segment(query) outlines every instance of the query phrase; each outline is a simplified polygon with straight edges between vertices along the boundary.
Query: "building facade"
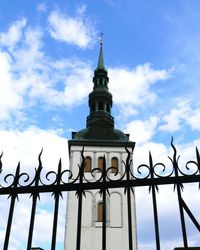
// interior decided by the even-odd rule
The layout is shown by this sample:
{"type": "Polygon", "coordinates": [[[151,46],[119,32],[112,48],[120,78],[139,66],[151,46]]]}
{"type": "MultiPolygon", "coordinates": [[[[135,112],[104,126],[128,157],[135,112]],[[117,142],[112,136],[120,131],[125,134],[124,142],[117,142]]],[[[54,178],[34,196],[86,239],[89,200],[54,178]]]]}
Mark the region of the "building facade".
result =
{"type": "MultiPolygon", "coordinates": [[[[126,146],[131,153],[135,146],[134,142],[129,141],[129,136],[121,131],[114,128],[114,119],[112,115],[112,94],[109,92],[108,85],[109,80],[107,71],[104,64],[103,49],[101,40],[99,58],[97,67],[94,72],[93,83],[93,90],[89,95],[89,114],[86,123],[86,128],[78,132],[73,132],[71,141],[69,139],[70,169],[74,175],[78,174],[78,167],[81,163],[81,152],[84,146],[84,155],[86,164],[84,170],[86,178],[90,180],[98,179],[101,176],[97,169],[92,176],[91,171],[96,168],[103,169],[104,156],[105,158],[107,167],[112,167],[109,173],[109,177],[114,179],[122,176],[123,170],[122,161],[126,160],[127,154],[125,148],[126,146]]],[[[106,221],[107,249],[112,250],[125,250],[129,249],[128,244],[128,226],[127,203],[126,197],[122,188],[110,189],[110,196],[107,196],[106,215],[107,213],[106,221]]],[[[98,190],[85,191],[86,196],[83,199],[81,238],[81,250],[101,250],[102,219],[103,202],[98,190]]],[[[78,202],[74,192],[69,192],[67,202],[67,212],[65,240],[65,250],[76,250],[76,232],[78,212],[78,202]]],[[[131,198],[132,206],[132,226],[133,250],[137,249],[136,227],[135,204],[135,198],[133,193],[131,198]]]]}

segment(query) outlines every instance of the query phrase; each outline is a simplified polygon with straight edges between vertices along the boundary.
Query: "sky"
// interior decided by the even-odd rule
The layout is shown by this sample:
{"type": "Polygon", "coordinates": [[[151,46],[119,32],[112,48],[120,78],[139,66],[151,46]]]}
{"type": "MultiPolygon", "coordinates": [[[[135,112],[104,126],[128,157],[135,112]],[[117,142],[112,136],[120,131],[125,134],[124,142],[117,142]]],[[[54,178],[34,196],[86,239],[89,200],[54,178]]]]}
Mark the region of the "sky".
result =
{"type": "MultiPolygon", "coordinates": [[[[104,58],[109,78],[109,89],[113,96],[114,105],[112,111],[115,118],[115,127],[130,134],[130,139],[136,142],[134,161],[135,165],[148,161],[148,151],[151,150],[155,161],[167,161],[167,156],[171,154],[170,143],[172,135],[181,157],[181,163],[195,158],[195,147],[200,145],[200,101],[199,97],[200,61],[200,2],[195,0],[176,0],[170,1],[148,0],[103,0],[99,1],[51,0],[38,1],[32,0],[0,0],[0,7],[0,151],[4,152],[2,160],[6,172],[14,171],[20,159],[22,169],[30,171],[38,165],[37,157],[42,147],[43,151],[42,159],[47,170],[55,169],[61,156],[64,168],[68,168],[68,155],[67,140],[71,138],[71,132],[85,128],[88,111],[88,95],[92,90],[92,76],[97,65],[99,50],[99,36],[103,31],[103,43],[104,58]]],[[[172,206],[176,201],[173,187],[162,187],[159,194],[160,219],[162,250],[172,249],[182,243],[176,205],[172,206]]],[[[153,228],[148,226],[152,223],[152,207],[148,201],[144,204],[143,200],[149,198],[148,189],[137,189],[136,200],[139,250],[155,250],[153,228]]],[[[37,218],[40,223],[36,223],[37,232],[34,236],[34,244],[48,248],[48,235],[40,232],[47,232],[51,216],[50,195],[43,197],[44,205],[41,204],[37,212],[37,218]]],[[[24,249],[22,238],[26,235],[27,222],[16,220],[9,250],[24,249]]],[[[200,213],[195,205],[199,201],[197,185],[186,186],[184,196],[194,213],[200,221],[200,213]]],[[[62,202],[59,223],[59,232],[57,249],[62,249],[63,237],[63,226],[65,222],[65,201],[62,202]]],[[[188,220],[189,243],[193,246],[200,245],[198,233],[188,220]]],[[[28,197],[20,202],[16,218],[29,213],[30,201],[28,197]]],[[[6,217],[3,212],[0,216],[2,223],[0,227],[0,247],[3,239],[6,217]]],[[[0,211],[8,211],[8,203],[1,201],[0,211]]]]}

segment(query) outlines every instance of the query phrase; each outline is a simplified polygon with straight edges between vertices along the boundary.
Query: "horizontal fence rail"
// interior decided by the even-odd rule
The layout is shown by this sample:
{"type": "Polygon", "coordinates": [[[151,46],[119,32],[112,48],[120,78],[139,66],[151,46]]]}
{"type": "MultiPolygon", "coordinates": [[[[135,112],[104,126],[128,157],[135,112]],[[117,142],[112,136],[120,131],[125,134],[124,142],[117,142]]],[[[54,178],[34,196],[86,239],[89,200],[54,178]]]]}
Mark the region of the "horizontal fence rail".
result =
{"type": "Polygon", "coordinates": [[[99,189],[102,196],[103,204],[102,242],[102,250],[106,250],[106,196],[109,195],[109,189],[114,188],[124,188],[127,199],[129,250],[133,250],[131,207],[131,193],[134,187],[139,187],[148,186],[152,197],[153,213],[154,217],[156,249],[161,250],[160,241],[157,200],[158,185],[166,185],[173,184],[177,195],[182,230],[183,248],[188,249],[188,243],[185,219],[186,214],[200,233],[200,226],[197,220],[187,205],[182,196],[183,188],[183,183],[191,183],[198,182],[200,187],[200,155],[197,147],[196,150],[196,159],[186,162],[184,168],[179,166],[179,158],[172,139],[171,144],[173,151],[173,156],[169,158],[170,165],[168,167],[162,163],[154,163],[151,153],[149,151],[149,160],[148,164],[141,164],[135,168],[131,159],[131,153],[126,147],[127,156],[126,161],[122,162],[123,166],[122,174],[118,175],[118,169],[115,169],[115,179],[110,178],[110,174],[114,167],[107,167],[105,158],[104,156],[103,168],[94,168],[90,173],[93,178],[98,171],[99,178],[94,180],[88,179],[84,171],[85,166],[84,147],[81,153],[82,161],[78,168],[78,174],[74,175],[69,169],[62,170],[62,163],[60,159],[57,171],[50,171],[46,173],[42,165],[41,157],[42,150],[38,157],[39,164],[32,175],[25,172],[21,172],[20,163],[18,165],[14,174],[4,174],[2,161],[3,153],[0,156],[0,195],[8,195],[10,199],[10,206],[8,216],[7,225],[3,250],[9,249],[9,243],[16,199],[18,201],[18,195],[23,194],[31,194],[32,204],[29,229],[27,243],[27,250],[31,250],[34,229],[34,225],[37,203],[39,197],[41,193],[52,193],[54,197],[54,212],[52,233],[51,246],[52,250],[56,250],[56,243],[59,203],[61,197],[62,199],[62,192],[76,191],[78,201],[77,228],[77,233],[76,250],[81,250],[81,232],[82,210],[82,200],[86,190],[99,189]]]}

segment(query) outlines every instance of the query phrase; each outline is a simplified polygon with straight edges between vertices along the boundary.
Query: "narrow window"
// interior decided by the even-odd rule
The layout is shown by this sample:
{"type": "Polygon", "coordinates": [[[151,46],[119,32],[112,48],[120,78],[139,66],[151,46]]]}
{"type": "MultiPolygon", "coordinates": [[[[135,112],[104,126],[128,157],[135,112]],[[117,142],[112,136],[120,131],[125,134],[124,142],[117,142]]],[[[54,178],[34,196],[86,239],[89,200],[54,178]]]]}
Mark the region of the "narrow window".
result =
{"type": "Polygon", "coordinates": [[[117,157],[113,157],[111,161],[112,172],[115,173],[118,171],[118,158],[117,157]]]}
{"type": "Polygon", "coordinates": [[[103,222],[103,202],[99,202],[97,208],[97,221],[99,222],[103,222]]]}
{"type": "Polygon", "coordinates": [[[91,106],[91,111],[94,112],[95,110],[95,106],[94,102],[91,106]]]}
{"type": "Polygon", "coordinates": [[[98,105],[98,110],[103,110],[103,102],[99,102],[98,105]]]}
{"type": "Polygon", "coordinates": [[[98,160],[98,168],[102,170],[103,170],[104,158],[103,157],[99,157],[98,160]]]}
{"type": "Polygon", "coordinates": [[[92,166],[91,161],[91,157],[87,156],[85,159],[85,166],[84,171],[87,172],[91,172],[92,166]]]}
{"type": "Polygon", "coordinates": [[[106,111],[110,113],[110,105],[108,103],[106,106],[106,111]]]}
{"type": "Polygon", "coordinates": [[[95,86],[99,85],[97,84],[97,80],[96,79],[94,80],[93,78],[94,86],[95,86]]]}

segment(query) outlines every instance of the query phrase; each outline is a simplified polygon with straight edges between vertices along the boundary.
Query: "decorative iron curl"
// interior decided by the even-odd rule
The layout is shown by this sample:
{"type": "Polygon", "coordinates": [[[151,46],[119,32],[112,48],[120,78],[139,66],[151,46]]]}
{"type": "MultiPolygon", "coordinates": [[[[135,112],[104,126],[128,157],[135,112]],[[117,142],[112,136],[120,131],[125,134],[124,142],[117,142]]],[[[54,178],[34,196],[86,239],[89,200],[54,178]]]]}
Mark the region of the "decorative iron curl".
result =
{"type": "Polygon", "coordinates": [[[171,145],[172,147],[174,152],[173,156],[173,160],[171,157],[167,157],[171,160],[174,170],[175,177],[180,175],[185,176],[190,176],[195,175],[199,172],[200,174],[200,158],[198,149],[196,146],[196,157],[197,161],[191,160],[190,159],[187,163],[186,161],[185,165],[183,169],[186,171],[184,171],[180,168],[179,163],[180,155],[177,156],[177,150],[173,143],[173,138],[172,136],[171,145]],[[193,169],[189,166],[193,165],[196,169],[193,169]]]}
{"type": "Polygon", "coordinates": [[[137,174],[138,172],[141,177],[136,177],[135,175],[135,179],[148,179],[150,175],[150,167],[146,164],[140,164],[137,168],[137,174]],[[142,169],[147,169],[147,172],[146,173],[142,172],[142,169]]]}
{"type": "Polygon", "coordinates": [[[0,173],[1,173],[3,169],[2,168],[2,160],[1,160],[3,155],[3,151],[0,156],[0,173]]]}
{"type": "Polygon", "coordinates": [[[196,173],[200,173],[200,157],[199,152],[197,146],[196,149],[196,157],[197,161],[191,160],[190,160],[187,162],[186,163],[183,170],[182,171],[178,165],[178,170],[181,175],[186,176],[193,176],[198,174],[196,173]],[[193,166],[194,168],[191,167],[193,166]]]}
{"type": "MultiPolygon", "coordinates": [[[[61,185],[76,184],[87,183],[112,182],[114,183],[126,180],[130,181],[134,184],[134,180],[141,181],[145,181],[149,179],[176,177],[185,176],[187,177],[200,175],[200,156],[198,148],[196,146],[196,160],[189,160],[184,166],[184,168],[180,168],[179,163],[180,156],[178,155],[177,150],[173,143],[173,139],[172,137],[171,144],[173,151],[172,157],[168,157],[171,163],[169,166],[161,162],[154,163],[151,152],[149,152],[149,162],[138,166],[134,167],[131,153],[128,148],[125,148],[127,155],[126,160],[122,161],[120,171],[112,166],[106,166],[106,161],[104,156],[104,165],[103,169],[98,167],[92,169],[89,173],[85,171],[86,162],[84,155],[84,147],[81,152],[81,162],[78,166],[78,173],[74,174],[71,170],[67,169],[62,170],[62,163],[60,158],[58,165],[57,170],[53,171],[45,171],[42,163],[42,159],[43,148],[38,157],[38,167],[34,169],[33,175],[27,172],[21,171],[20,162],[18,164],[15,173],[9,173],[4,175],[2,159],[3,155],[3,151],[0,155],[0,189],[20,188],[29,187],[37,187],[35,188],[44,187],[57,186],[59,190],[61,185]]],[[[179,185],[183,188],[183,185],[178,181],[179,185]]],[[[40,191],[34,191],[36,195],[40,191]]],[[[58,195],[58,191],[57,193],[54,195],[58,195]]],[[[151,184],[146,184],[150,186],[151,184]]],[[[200,182],[199,187],[200,189],[200,182]]]]}

